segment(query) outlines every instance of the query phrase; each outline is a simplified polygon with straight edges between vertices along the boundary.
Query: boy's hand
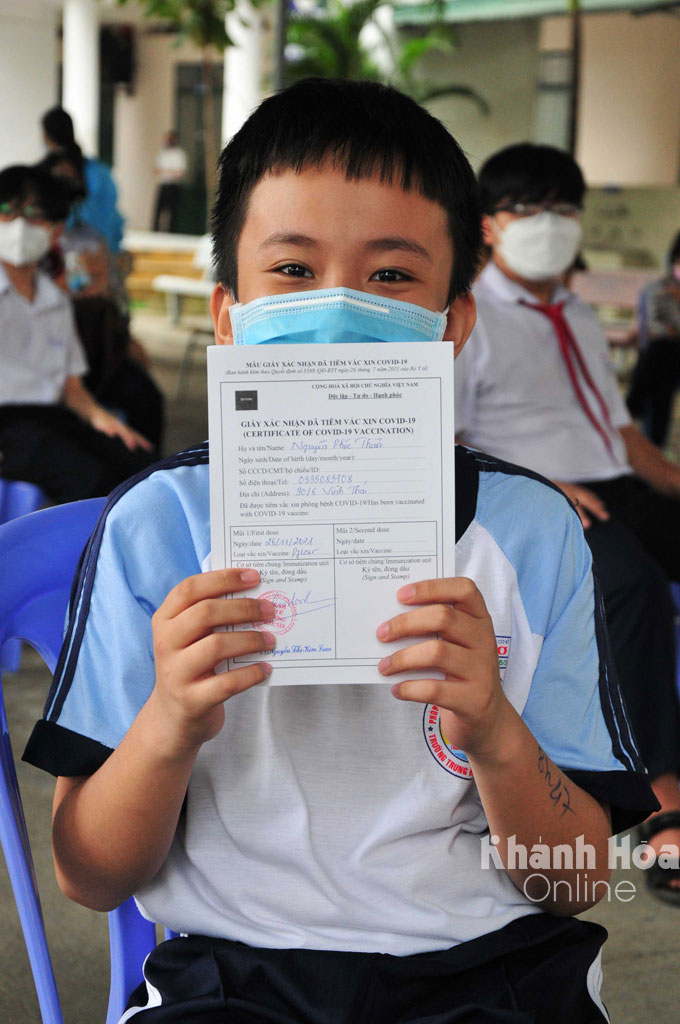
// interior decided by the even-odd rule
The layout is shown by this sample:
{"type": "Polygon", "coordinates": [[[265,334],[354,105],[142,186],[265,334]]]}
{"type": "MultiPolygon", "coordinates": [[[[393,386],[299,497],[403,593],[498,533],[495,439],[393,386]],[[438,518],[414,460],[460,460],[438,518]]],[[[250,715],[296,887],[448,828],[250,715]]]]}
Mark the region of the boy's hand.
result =
{"type": "Polygon", "coordinates": [[[218,734],[224,723],[224,702],[232,696],[261,682],[271,673],[271,667],[265,663],[248,665],[216,674],[215,667],[226,659],[272,649],[277,641],[272,634],[257,630],[215,631],[216,627],[249,623],[260,623],[272,619],[277,611],[269,601],[242,597],[224,601],[224,595],[247,590],[259,583],[259,574],[254,570],[217,570],[188,577],[173,588],[152,618],[156,673],[156,683],[150,702],[155,706],[159,726],[171,752],[194,750],[218,734]]]}
{"type": "Polygon", "coordinates": [[[504,717],[511,708],[501,689],[495,632],[482,595],[470,579],[460,577],[424,581],[402,587],[396,595],[403,604],[418,606],[389,620],[378,628],[377,635],[381,641],[394,641],[405,637],[428,636],[427,640],[401,649],[379,663],[379,671],[385,675],[406,671],[423,670],[423,678],[400,682],[393,687],[392,693],[401,700],[435,704],[441,709],[441,726],[448,743],[472,755],[484,756],[485,751],[496,751],[504,717]],[[427,669],[443,671],[445,679],[427,678],[427,669]]]}

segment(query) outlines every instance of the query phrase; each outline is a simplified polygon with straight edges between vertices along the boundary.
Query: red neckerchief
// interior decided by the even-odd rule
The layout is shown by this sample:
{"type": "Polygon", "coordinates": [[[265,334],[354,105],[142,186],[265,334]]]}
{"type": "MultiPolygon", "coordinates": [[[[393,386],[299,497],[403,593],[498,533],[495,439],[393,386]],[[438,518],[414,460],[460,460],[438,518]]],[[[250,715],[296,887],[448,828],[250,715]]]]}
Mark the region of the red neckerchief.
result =
{"type": "Polygon", "coordinates": [[[533,303],[520,299],[520,303],[545,315],[551,322],[555,330],[563,360],[566,366],[573,389],[580,404],[589,420],[602,439],[610,455],[615,458],[611,440],[614,430],[607,406],[589,371],[572,331],[563,313],[564,301],[555,304],[533,303]],[[585,383],[594,396],[600,409],[605,425],[597,419],[585,397],[577,371],[581,374],[585,383]]]}

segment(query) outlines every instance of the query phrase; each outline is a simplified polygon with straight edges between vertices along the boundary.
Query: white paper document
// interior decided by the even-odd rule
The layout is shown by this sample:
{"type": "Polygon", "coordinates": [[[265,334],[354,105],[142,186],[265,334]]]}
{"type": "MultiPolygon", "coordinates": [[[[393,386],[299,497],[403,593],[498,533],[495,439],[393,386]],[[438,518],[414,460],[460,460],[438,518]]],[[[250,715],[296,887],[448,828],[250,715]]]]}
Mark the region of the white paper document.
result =
{"type": "Polygon", "coordinates": [[[398,588],[411,581],[454,575],[454,476],[453,345],[445,343],[370,343],[326,345],[218,346],[208,348],[212,567],[256,568],[262,583],[246,594],[269,599],[277,609],[273,621],[256,625],[278,637],[275,651],[237,658],[230,667],[264,659],[274,666],[268,684],[385,683],[404,677],[382,677],[375,666],[382,657],[414,640],[384,644],[374,634],[380,623],[407,609],[395,598],[398,588]]]}

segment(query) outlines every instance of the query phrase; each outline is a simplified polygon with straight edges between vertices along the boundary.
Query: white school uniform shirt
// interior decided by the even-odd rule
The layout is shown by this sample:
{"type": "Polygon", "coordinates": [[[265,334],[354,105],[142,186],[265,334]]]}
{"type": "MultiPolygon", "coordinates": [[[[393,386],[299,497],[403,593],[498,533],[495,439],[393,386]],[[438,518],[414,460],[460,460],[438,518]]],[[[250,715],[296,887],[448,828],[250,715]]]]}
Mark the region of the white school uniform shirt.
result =
{"type": "Polygon", "coordinates": [[[0,263],[0,405],[15,404],[53,404],[59,402],[67,377],[87,374],[88,365],[77,334],[70,300],[46,275],[38,273],[34,301],[30,303],[14,289],[5,270],[0,263]]]}
{"type": "MultiPolygon", "coordinates": [[[[613,429],[608,429],[612,449],[610,453],[578,401],[561,354],[555,329],[545,314],[527,308],[523,303],[536,304],[536,298],[501,272],[494,263],[487,264],[473,291],[477,306],[477,323],[456,363],[456,436],[464,443],[505,460],[518,463],[550,479],[572,482],[608,480],[632,473],[619,429],[632,422],[620,394],[604,334],[595,312],[566,288],[557,287],[551,301],[564,303],[563,310],[591,376],[607,406],[613,429]]],[[[581,377],[582,390],[595,416],[608,430],[596,399],[581,377]]]]}
{"type": "Polygon", "coordinates": [[[180,147],[176,147],[163,148],[157,156],[155,166],[158,173],[159,180],[161,184],[179,184],[186,174],[188,166],[188,162],[186,154],[180,147]]]}
{"type": "MultiPolygon", "coordinates": [[[[135,895],[144,914],[175,931],[225,937],[255,946],[411,954],[445,948],[481,936],[540,908],[516,888],[506,873],[482,857],[488,826],[468,760],[444,737],[438,707],[394,700],[387,680],[371,685],[258,686],[228,701],[223,731],[203,745],[195,763],[174,841],[159,873],[135,895]]],[[[578,517],[561,492],[521,470],[458,448],[456,456],[456,567],[479,585],[494,623],[504,692],[541,745],[570,780],[610,806],[615,829],[627,828],[646,817],[654,804],[613,672],[587,546],[578,517]]],[[[98,769],[121,740],[155,685],[151,617],[174,584],[210,565],[208,450],[206,444],[167,459],[113,491],[82,561],[65,642],[43,719],[37,724],[24,758],[57,775],[86,775],[98,769]]]]}

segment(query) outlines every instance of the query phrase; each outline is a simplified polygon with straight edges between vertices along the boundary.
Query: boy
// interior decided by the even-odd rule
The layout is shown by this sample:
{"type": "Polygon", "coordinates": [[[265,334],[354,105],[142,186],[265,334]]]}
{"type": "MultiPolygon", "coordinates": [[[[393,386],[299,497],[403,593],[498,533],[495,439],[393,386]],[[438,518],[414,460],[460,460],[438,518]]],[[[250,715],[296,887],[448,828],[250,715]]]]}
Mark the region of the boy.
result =
{"type": "MultiPolygon", "coordinates": [[[[595,313],[564,286],[563,279],[576,257],[581,239],[580,215],[586,186],[580,168],[567,153],[549,146],[522,144],[501,150],[487,161],[479,172],[484,238],[492,254],[476,286],[477,322],[458,368],[456,418],[458,438],[499,458],[511,459],[554,480],[577,504],[602,590],[616,667],[637,740],[663,812],[643,826],[643,834],[657,852],[665,845],[680,846],[680,792],[678,785],[680,722],[676,685],[674,610],[667,579],[680,580],[680,556],[677,543],[680,485],[680,468],[664,458],[630,421],[613,372],[604,334],[595,313]]],[[[645,877],[655,895],[680,902],[680,870],[655,864],[645,877]]]]}
{"type": "Polygon", "coordinates": [[[151,464],[150,443],[98,403],[82,382],[88,367],[76,333],[70,300],[38,267],[56,238],[68,213],[68,200],[61,185],[44,172],[21,164],[0,171],[0,334],[3,371],[0,377],[0,476],[36,483],[56,502],[108,494],[117,484],[151,464]]]}
{"type": "MultiPolygon", "coordinates": [[[[616,829],[648,813],[651,797],[601,643],[588,553],[576,515],[556,490],[464,451],[457,458],[457,557],[462,577],[409,584],[398,591],[404,614],[375,625],[380,639],[423,638],[380,663],[383,680],[405,667],[422,670],[422,678],[395,685],[262,687],[270,669],[262,663],[215,675],[213,667],[228,656],[274,648],[274,637],[258,630],[213,632],[220,625],[267,622],[275,608],[247,595],[259,576],[247,568],[199,573],[209,557],[207,451],[201,445],[117,495],[83,565],[81,583],[46,717],[36,727],[26,757],[58,775],[53,832],[57,874],[67,895],[104,910],[134,892],[149,915],[188,935],[162,945],[146,962],[147,985],[132,995],[126,1021],[341,1023],[604,1020],[595,980],[603,929],[564,917],[591,903],[552,885],[576,882],[577,871],[549,868],[542,879],[507,857],[508,842],[570,844],[583,835],[595,856],[590,879],[606,879],[610,805],[616,829]],[[515,501],[533,500],[538,511],[531,537],[516,520],[515,501]],[[466,771],[452,771],[431,754],[430,733],[466,771]],[[512,645],[502,689],[494,631],[512,645]],[[481,866],[484,840],[509,863],[481,866]]],[[[478,261],[479,219],[474,178],[461,150],[440,124],[409,99],[374,83],[307,80],[264,102],[224,150],[213,229],[218,279],[212,302],[217,343],[230,343],[235,299],[256,309],[261,298],[344,288],[381,297],[386,312],[395,300],[422,319],[448,310],[442,337],[459,351],[475,319],[469,288],[478,261]]],[[[285,317],[271,332],[294,338],[298,321],[285,317]]],[[[380,336],[380,313],[367,337],[380,336]]]]}

